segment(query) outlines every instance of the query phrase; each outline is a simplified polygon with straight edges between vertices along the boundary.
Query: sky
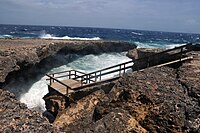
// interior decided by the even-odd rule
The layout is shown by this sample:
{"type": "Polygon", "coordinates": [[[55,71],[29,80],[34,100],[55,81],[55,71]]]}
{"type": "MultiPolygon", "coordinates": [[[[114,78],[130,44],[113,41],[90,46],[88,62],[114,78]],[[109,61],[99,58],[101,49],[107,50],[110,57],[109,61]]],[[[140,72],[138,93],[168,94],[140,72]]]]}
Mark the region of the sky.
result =
{"type": "Polygon", "coordinates": [[[42,25],[66,26],[87,27],[113,28],[124,29],[151,30],[156,31],[184,32],[191,33],[200,33],[200,0],[0,0],[0,24],[42,25]]]}

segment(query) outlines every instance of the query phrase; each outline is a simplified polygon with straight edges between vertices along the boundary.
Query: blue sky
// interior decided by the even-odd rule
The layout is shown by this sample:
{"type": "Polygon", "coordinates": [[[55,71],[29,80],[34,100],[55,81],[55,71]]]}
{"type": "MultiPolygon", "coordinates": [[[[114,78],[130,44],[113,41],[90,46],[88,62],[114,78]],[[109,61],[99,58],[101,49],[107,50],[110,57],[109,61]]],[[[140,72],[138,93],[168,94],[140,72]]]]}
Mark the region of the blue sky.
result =
{"type": "Polygon", "coordinates": [[[0,24],[20,24],[43,25],[58,25],[67,26],[90,27],[119,28],[128,29],[151,30],[163,31],[184,32],[200,33],[200,0],[111,0],[47,0],[0,0],[0,24]]]}

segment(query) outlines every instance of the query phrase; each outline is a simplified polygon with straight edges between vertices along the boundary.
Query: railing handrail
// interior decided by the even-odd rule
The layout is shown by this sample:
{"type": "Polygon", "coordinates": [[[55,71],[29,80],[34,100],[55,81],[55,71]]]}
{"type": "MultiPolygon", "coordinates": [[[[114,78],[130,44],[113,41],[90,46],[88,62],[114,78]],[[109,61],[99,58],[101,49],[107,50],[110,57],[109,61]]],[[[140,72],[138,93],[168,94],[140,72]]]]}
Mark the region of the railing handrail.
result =
{"type": "Polygon", "coordinates": [[[50,80],[52,79],[66,87],[69,87],[67,88],[71,89],[71,87],[67,85],[55,78],[47,74],[45,75],[47,76],[51,79],[50,80]]]}
{"type": "MultiPolygon", "coordinates": [[[[191,43],[188,43],[188,44],[178,47],[172,48],[174,49],[170,49],[157,53],[156,53],[147,57],[145,57],[129,61],[122,63],[109,67],[99,70],[93,72],[80,76],[76,77],[79,78],[80,78],[87,75],[90,75],[104,71],[114,68],[128,64],[133,63],[137,61],[145,60],[143,61],[148,60],[148,58],[154,57],[154,56],[163,54],[169,52],[176,50],[181,49],[188,46],[189,45],[191,45],[191,43]]],[[[181,55],[181,51],[177,53],[173,53],[175,54],[179,54],[180,53],[181,55]]]]}
{"type": "MultiPolygon", "coordinates": [[[[175,55],[179,55],[180,53],[180,60],[181,62],[182,54],[185,53],[184,48],[192,44],[190,43],[188,43],[188,44],[170,49],[157,53],[150,55],[150,56],[137,59],[129,61],[112,66],[99,70],[86,74],[77,70],[70,70],[66,71],[59,72],[48,74],[47,75],[49,78],[50,76],[50,83],[52,79],[61,84],[65,86],[69,89],[73,89],[67,85],[63,83],[57,79],[55,78],[60,78],[65,76],[69,76],[70,79],[72,74],[73,75],[75,75],[75,78],[71,78],[75,80],[82,78],[81,79],[82,84],[85,80],[87,85],[90,81],[95,82],[97,82],[97,78],[100,77],[100,81],[102,80],[101,78],[102,76],[117,72],[119,72],[121,75],[121,71],[124,71],[124,74],[126,70],[134,66],[132,64],[130,67],[130,63],[136,63],[140,61],[147,61],[146,66],[147,64],[146,68],[150,66],[149,64],[151,60],[155,58],[155,57],[163,54],[166,53],[176,50],[180,49],[181,50],[172,54],[170,54],[170,56],[175,55]],[[70,74],[60,76],[58,77],[54,77],[56,73],[57,74],[66,73],[68,72],[70,74]],[[109,69],[114,69],[112,68],[118,68],[115,70],[111,70],[109,69]],[[78,75],[78,73],[82,74],[84,75],[78,75]],[[95,78],[95,80],[91,80],[94,78],[95,78]],[[128,65],[129,63],[129,66],[125,66],[128,65]],[[74,71],[74,74],[72,72],[74,71]],[[107,71],[108,70],[110,71],[107,71]],[[51,76],[52,75],[54,76],[51,76]]],[[[67,93],[68,95],[68,91],[67,89],[67,93]]]]}
{"type": "MultiPolygon", "coordinates": [[[[88,77],[91,79],[97,77],[102,76],[113,73],[117,72],[121,70],[124,70],[125,68],[125,70],[132,67],[133,66],[129,66],[124,68],[114,70],[107,72],[103,73],[93,76],[88,77]]],[[[84,78],[87,79],[88,79],[88,78],[84,78]]],[[[89,75],[88,73],[87,75],[89,75]]]]}
{"type": "Polygon", "coordinates": [[[79,78],[83,76],[90,75],[104,71],[114,68],[122,66],[127,64],[134,63],[132,60],[124,63],[119,64],[109,67],[99,70],[93,72],[87,73],[89,74],[82,75],[76,78],[79,78]]]}
{"type": "Polygon", "coordinates": [[[77,72],[82,74],[86,74],[86,73],[76,70],[68,70],[66,71],[57,72],[47,74],[49,75],[54,75],[52,74],[56,75],[54,74],[60,74],[70,72],[74,72],[72,71],[77,72]]]}

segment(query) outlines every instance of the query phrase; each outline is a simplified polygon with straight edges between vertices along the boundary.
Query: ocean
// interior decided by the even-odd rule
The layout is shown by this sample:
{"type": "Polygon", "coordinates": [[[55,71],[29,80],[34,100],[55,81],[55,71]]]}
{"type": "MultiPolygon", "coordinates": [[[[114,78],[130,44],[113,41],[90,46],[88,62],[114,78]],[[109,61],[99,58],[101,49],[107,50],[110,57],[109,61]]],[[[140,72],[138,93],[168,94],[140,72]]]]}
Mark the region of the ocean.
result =
{"type": "Polygon", "coordinates": [[[0,38],[25,38],[23,39],[30,38],[41,38],[62,39],[70,39],[91,40],[116,40],[132,42],[138,45],[138,47],[148,47],[152,48],[153,47],[166,48],[170,48],[174,46],[178,46],[189,42],[194,43],[200,43],[200,34],[184,33],[174,33],[170,32],[154,31],[135,30],[121,29],[116,29],[94,28],[73,27],[55,26],[39,26],[17,25],[0,25],[0,38]]]}
{"type": "MultiPolygon", "coordinates": [[[[171,48],[183,45],[187,43],[200,43],[200,34],[184,33],[177,33],[157,31],[132,30],[124,29],[116,29],[94,28],[71,27],[57,26],[38,26],[16,25],[0,25],[0,38],[21,38],[25,39],[32,38],[60,39],[67,39],[90,40],[114,40],[125,41],[136,44],[139,48],[171,48]]],[[[5,88],[16,94],[21,93],[17,98],[28,106],[28,108],[32,108],[43,111],[45,110],[45,104],[42,98],[44,95],[48,93],[48,89],[45,75],[46,73],[45,68],[41,68],[36,76],[27,78],[22,76],[8,84],[5,88]]],[[[87,73],[124,62],[130,60],[126,55],[125,51],[124,53],[103,53],[99,55],[89,55],[81,56],[74,54],[69,57],[74,59],[69,62],[65,59],[70,55],[62,55],[55,58],[55,62],[62,62],[61,65],[48,71],[48,73],[61,71],[64,70],[76,69],[87,73]]]]}

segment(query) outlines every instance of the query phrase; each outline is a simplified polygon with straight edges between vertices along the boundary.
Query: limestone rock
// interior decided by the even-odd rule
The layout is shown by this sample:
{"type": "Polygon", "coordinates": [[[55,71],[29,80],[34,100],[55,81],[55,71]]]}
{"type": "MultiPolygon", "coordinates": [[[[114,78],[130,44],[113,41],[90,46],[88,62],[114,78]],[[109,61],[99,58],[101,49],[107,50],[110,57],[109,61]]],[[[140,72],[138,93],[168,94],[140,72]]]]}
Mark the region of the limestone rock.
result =
{"type": "Polygon", "coordinates": [[[53,128],[51,124],[49,124],[47,120],[44,118],[43,118],[41,114],[35,111],[32,111],[27,108],[25,104],[21,103],[15,99],[15,95],[7,91],[0,89],[0,131],[1,133],[8,132],[25,132],[43,132],[48,133],[53,132],[53,128]]]}
{"type": "Polygon", "coordinates": [[[83,54],[81,55],[88,54],[99,54],[105,52],[120,52],[127,51],[130,49],[136,48],[136,45],[127,43],[128,42],[112,41],[102,41],[104,40],[96,41],[80,41],[72,40],[74,41],[64,40],[57,40],[35,39],[0,39],[0,48],[1,46],[0,53],[0,83],[6,82],[5,81],[6,77],[10,74],[9,78],[16,74],[14,73],[12,76],[11,72],[19,71],[20,70],[27,69],[34,66],[40,62],[48,57],[54,56],[54,55],[58,53],[67,54],[83,54]]]}
{"type": "Polygon", "coordinates": [[[154,48],[155,49],[149,48],[136,48],[138,49],[133,49],[128,51],[127,56],[132,59],[135,60],[136,59],[143,58],[153,55],[153,54],[161,52],[165,50],[166,49],[162,49],[154,48]]]}
{"type": "MultiPolygon", "coordinates": [[[[62,113],[56,119],[54,126],[58,131],[73,132],[139,132],[199,132],[199,121],[200,115],[199,117],[200,107],[197,99],[189,95],[185,91],[184,85],[179,82],[179,77],[176,69],[171,68],[167,67],[160,67],[162,68],[147,69],[143,71],[139,72],[130,73],[118,80],[115,85],[108,94],[100,93],[102,91],[97,91],[79,101],[74,105],[68,108],[62,113]]],[[[199,88],[199,84],[195,87],[199,88]]]]}
{"type": "Polygon", "coordinates": [[[93,121],[93,114],[95,106],[99,103],[98,102],[105,100],[105,94],[103,91],[99,90],[99,91],[94,92],[90,95],[78,101],[77,102],[77,103],[73,105],[73,104],[64,111],[59,113],[55,121],[54,120],[54,125],[55,129],[57,129],[61,131],[70,132],[80,132],[78,131],[85,128],[83,127],[89,124],[93,121]]]}
{"type": "Polygon", "coordinates": [[[88,126],[88,129],[85,131],[82,132],[86,132],[103,133],[107,132],[112,133],[120,133],[125,132],[129,133],[130,132],[147,133],[146,128],[145,130],[142,126],[141,128],[140,124],[129,114],[130,113],[126,111],[121,109],[116,109],[107,114],[101,119],[88,126]]]}
{"type": "MultiPolygon", "coordinates": [[[[129,74],[121,79],[119,81],[109,94],[110,102],[99,103],[96,108],[96,112],[98,112],[99,118],[97,119],[106,119],[107,114],[119,108],[126,111],[136,120],[140,127],[143,127],[146,131],[151,132],[199,132],[199,113],[200,109],[198,101],[194,101],[193,98],[187,95],[184,90],[184,86],[178,82],[177,75],[175,70],[171,68],[166,68],[165,67],[161,68],[147,69],[141,72],[137,72],[129,74]]],[[[133,129],[137,130],[135,126],[133,129]]]]}

